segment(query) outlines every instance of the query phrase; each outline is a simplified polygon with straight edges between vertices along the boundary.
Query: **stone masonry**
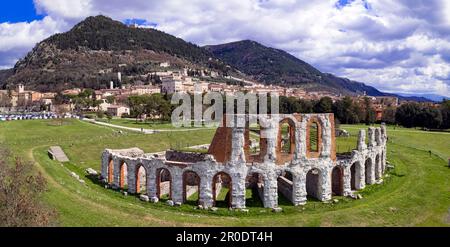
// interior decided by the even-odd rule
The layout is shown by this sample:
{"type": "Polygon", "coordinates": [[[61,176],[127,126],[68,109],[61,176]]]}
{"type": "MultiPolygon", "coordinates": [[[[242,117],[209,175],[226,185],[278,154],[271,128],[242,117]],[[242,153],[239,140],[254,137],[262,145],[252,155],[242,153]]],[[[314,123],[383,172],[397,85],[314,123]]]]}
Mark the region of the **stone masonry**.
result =
{"type": "MultiPolygon", "coordinates": [[[[296,205],[306,204],[308,196],[323,201],[330,200],[333,195],[351,196],[353,192],[381,180],[386,168],[386,147],[387,135],[385,126],[368,128],[368,144],[366,144],[366,130],[359,130],[357,148],[347,155],[336,155],[334,120],[334,114],[299,114],[285,115],[279,114],[259,119],[259,153],[253,154],[250,150],[250,127],[219,127],[210,146],[207,154],[184,152],[169,150],[162,154],[146,154],[138,148],[119,150],[106,149],[102,154],[102,167],[101,174],[105,181],[115,188],[124,188],[126,180],[128,194],[144,193],[153,201],[158,201],[162,194],[167,194],[174,203],[184,203],[196,186],[199,193],[198,204],[206,208],[215,206],[215,200],[219,190],[225,186],[230,190],[227,196],[230,208],[245,208],[245,192],[248,187],[256,188],[265,208],[277,208],[279,193],[296,205]],[[288,126],[287,131],[282,132],[281,125],[288,126]],[[139,172],[143,170],[145,175],[139,172]]],[[[249,116],[229,115],[225,117],[236,122],[249,120],[249,116]]]]}

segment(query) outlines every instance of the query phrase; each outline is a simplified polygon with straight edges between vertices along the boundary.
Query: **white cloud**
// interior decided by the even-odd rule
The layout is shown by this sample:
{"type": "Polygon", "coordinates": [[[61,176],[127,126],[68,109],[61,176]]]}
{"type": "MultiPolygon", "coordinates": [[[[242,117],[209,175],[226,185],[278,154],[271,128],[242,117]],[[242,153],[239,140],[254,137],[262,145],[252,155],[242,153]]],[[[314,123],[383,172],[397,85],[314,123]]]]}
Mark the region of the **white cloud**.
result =
{"type": "MultiPolygon", "coordinates": [[[[65,30],[71,25],[90,15],[104,14],[119,20],[134,18],[144,19],[152,23],[157,23],[157,28],[200,45],[221,43],[245,39],[252,39],[267,45],[285,50],[324,71],[364,82],[386,91],[429,92],[450,96],[449,87],[450,39],[450,2],[445,0],[416,1],[400,0],[355,0],[344,6],[336,8],[337,0],[234,0],[222,1],[200,0],[185,1],[181,0],[158,1],[140,0],[83,0],[79,1],[65,0],[34,0],[37,10],[49,16],[47,22],[42,21],[41,25],[29,23],[12,25],[27,25],[35,31],[13,33],[7,38],[1,37],[0,49],[0,53],[14,50],[18,47],[30,49],[34,43],[52,33],[65,30]],[[17,46],[12,41],[15,34],[19,40],[17,46]],[[24,35],[33,36],[28,41],[23,39],[24,35]],[[59,23],[66,23],[67,27],[61,24],[52,24],[50,20],[59,23]]],[[[0,23],[0,33],[6,29],[0,23]]],[[[5,66],[5,61],[0,60],[0,66],[5,66]]],[[[28,28],[16,26],[16,29],[28,28]]]]}
{"type": "Polygon", "coordinates": [[[0,23],[0,67],[4,68],[11,67],[18,59],[23,57],[37,43],[55,33],[68,28],[68,24],[63,21],[55,21],[51,16],[47,16],[41,20],[38,20],[30,22],[10,23],[0,23]]]}

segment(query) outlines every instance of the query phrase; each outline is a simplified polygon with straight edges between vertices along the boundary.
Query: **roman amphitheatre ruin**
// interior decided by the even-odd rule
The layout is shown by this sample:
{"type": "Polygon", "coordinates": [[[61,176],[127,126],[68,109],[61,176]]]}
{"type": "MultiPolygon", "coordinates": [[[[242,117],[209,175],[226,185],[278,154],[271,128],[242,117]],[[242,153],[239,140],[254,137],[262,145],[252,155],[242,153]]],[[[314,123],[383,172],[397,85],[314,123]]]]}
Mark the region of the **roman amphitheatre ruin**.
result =
{"type": "Polygon", "coordinates": [[[386,166],[386,147],[387,135],[385,126],[368,128],[368,143],[365,130],[360,130],[356,149],[342,155],[336,155],[334,114],[296,114],[288,115],[278,114],[259,119],[259,129],[256,134],[259,138],[258,145],[251,138],[256,133],[250,130],[249,116],[232,115],[225,118],[246,123],[241,127],[219,127],[206,153],[186,152],[168,150],[163,153],[148,154],[138,148],[134,148],[119,150],[105,149],[102,156],[101,178],[113,188],[126,190],[131,194],[143,194],[143,199],[157,203],[162,196],[169,199],[172,204],[179,205],[186,202],[187,198],[196,192],[198,195],[197,204],[204,208],[215,207],[218,195],[222,188],[229,189],[225,200],[229,208],[242,209],[246,207],[246,189],[251,188],[256,190],[265,208],[277,209],[279,192],[294,205],[304,205],[309,197],[322,201],[329,201],[333,195],[344,196],[353,196],[355,191],[362,189],[368,184],[373,184],[381,180],[386,166]]]}

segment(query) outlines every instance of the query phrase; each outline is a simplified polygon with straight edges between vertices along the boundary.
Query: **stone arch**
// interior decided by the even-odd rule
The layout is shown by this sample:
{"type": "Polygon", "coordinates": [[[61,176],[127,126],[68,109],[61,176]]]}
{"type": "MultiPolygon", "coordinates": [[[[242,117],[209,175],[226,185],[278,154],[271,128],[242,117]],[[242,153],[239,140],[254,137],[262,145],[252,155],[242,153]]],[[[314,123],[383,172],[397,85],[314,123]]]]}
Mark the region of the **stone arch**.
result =
{"type": "Polygon", "coordinates": [[[112,184],[113,182],[114,184],[114,162],[112,158],[113,157],[110,157],[108,163],[108,183],[112,184]]]}
{"type": "Polygon", "coordinates": [[[307,196],[315,198],[319,200],[321,199],[321,195],[322,191],[321,187],[322,183],[322,173],[319,169],[315,168],[313,168],[307,172],[306,179],[306,188],[307,196]]]}
{"type": "Polygon", "coordinates": [[[220,193],[224,190],[224,186],[229,191],[225,191],[225,194],[223,202],[227,203],[227,207],[232,207],[232,180],[231,176],[227,173],[223,172],[217,172],[219,173],[215,174],[212,180],[212,187],[214,205],[217,207],[218,203],[219,196],[222,197],[224,193],[220,193]]]}
{"type": "Polygon", "coordinates": [[[246,176],[245,183],[245,188],[247,189],[251,189],[252,193],[252,196],[250,200],[255,204],[254,199],[261,201],[261,202],[264,207],[264,193],[265,179],[263,174],[259,172],[255,171],[256,172],[251,172],[246,176]]]}
{"type": "Polygon", "coordinates": [[[365,162],[365,183],[368,184],[372,184],[373,182],[373,163],[371,158],[367,158],[365,162]]]}
{"type": "Polygon", "coordinates": [[[200,194],[200,187],[201,179],[199,175],[195,172],[191,170],[190,170],[183,172],[183,201],[186,202],[192,197],[196,196],[194,201],[199,202],[200,194]]]}
{"type": "Polygon", "coordinates": [[[375,160],[375,179],[377,180],[381,178],[381,165],[380,154],[377,154],[375,160]]]}
{"type": "Polygon", "coordinates": [[[356,190],[360,187],[359,185],[361,178],[361,165],[359,161],[355,161],[350,168],[351,177],[350,181],[351,179],[350,187],[351,185],[351,190],[356,190]]]}
{"type": "Polygon", "coordinates": [[[279,122],[278,134],[276,150],[277,162],[279,164],[287,162],[292,160],[294,156],[295,148],[296,150],[295,133],[295,122],[290,118],[285,118],[279,122]]]}
{"type": "MultiPolygon", "coordinates": [[[[277,187],[279,194],[280,194],[291,202],[294,203],[293,192],[294,187],[293,185],[294,177],[293,173],[287,170],[283,170],[280,174],[277,179],[277,187]]],[[[279,201],[281,198],[279,195],[278,197],[279,201]]]]}
{"type": "Polygon", "coordinates": [[[332,184],[331,182],[332,188],[332,195],[341,196],[344,194],[344,169],[340,166],[335,166],[332,171],[331,178],[332,184]]]}
{"type": "Polygon", "coordinates": [[[306,153],[308,158],[317,158],[319,157],[322,150],[321,146],[322,140],[322,124],[319,118],[315,117],[309,120],[307,125],[306,132],[306,153]]]}
{"type": "Polygon", "coordinates": [[[264,158],[267,153],[267,138],[260,134],[264,131],[264,127],[260,123],[258,118],[256,126],[249,126],[249,122],[246,122],[246,127],[244,133],[244,141],[245,139],[244,147],[244,151],[247,162],[262,162],[264,158]],[[251,134],[255,138],[250,138],[251,134]]]}
{"type": "Polygon", "coordinates": [[[156,170],[156,178],[157,196],[160,200],[164,195],[168,195],[168,199],[172,199],[172,176],[169,170],[165,168],[160,168],[156,170]]]}
{"type": "Polygon", "coordinates": [[[128,166],[126,162],[122,160],[120,164],[120,175],[119,186],[121,189],[125,189],[125,186],[128,185],[128,166]]]}
{"type": "Polygon", "coordinates": [[[136,166],[135,171],[135,188],[136,194],[137,194],[141,193],[142,189],[143,186],[145,191],[146,190],[148,186],[146,185],[148,184],[147,177],[148,173],[147,170],[143,164],[140,163],[136,166]],[[146,181],[143,181],[144,180],[146,181]]]}

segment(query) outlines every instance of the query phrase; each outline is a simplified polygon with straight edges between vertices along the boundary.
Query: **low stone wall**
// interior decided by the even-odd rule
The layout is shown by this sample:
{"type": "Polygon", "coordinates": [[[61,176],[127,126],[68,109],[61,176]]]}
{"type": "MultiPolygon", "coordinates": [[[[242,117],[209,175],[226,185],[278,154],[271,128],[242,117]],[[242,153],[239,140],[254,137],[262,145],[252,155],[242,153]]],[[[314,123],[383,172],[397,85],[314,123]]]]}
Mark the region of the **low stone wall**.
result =
{"type": "Polygon", "coordinates": [[[293,202],[293,182],[282,176],[278,177],[278,191],[285,197],[290,201],[293,202]]]}
{"type": "Polygon", "coordinates": [[[183,152],[172,150],[167,150],[165,156],[166,160],[171,161],[182,162],[193,163],[203,161],[206,159],[206,154],[190,152],[183,152]]]}
{"type": "Polygon", "coordinates": [[[171,190],[170,185],[170,181],[164,181],[166,182],[161,182],[160,185],[160,194],[163,195],[170,194],[171,190]]]}

